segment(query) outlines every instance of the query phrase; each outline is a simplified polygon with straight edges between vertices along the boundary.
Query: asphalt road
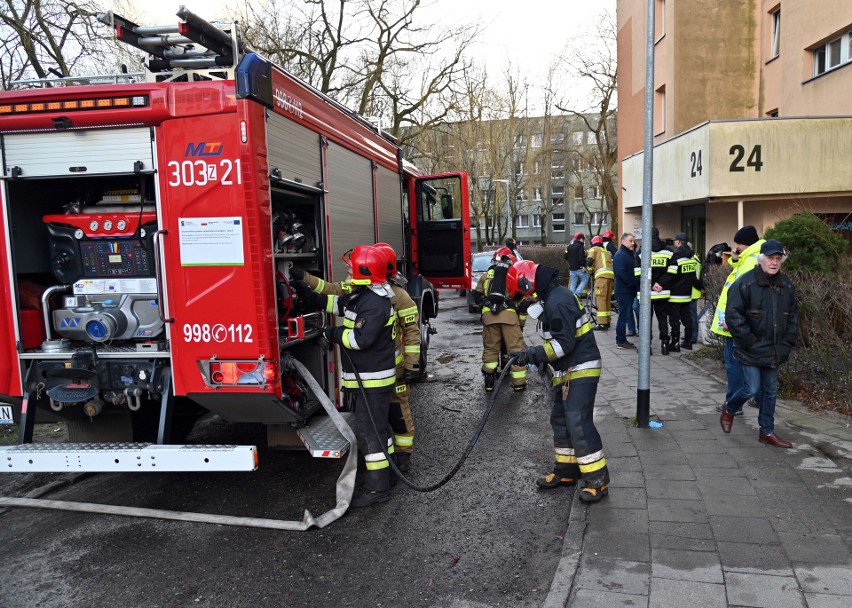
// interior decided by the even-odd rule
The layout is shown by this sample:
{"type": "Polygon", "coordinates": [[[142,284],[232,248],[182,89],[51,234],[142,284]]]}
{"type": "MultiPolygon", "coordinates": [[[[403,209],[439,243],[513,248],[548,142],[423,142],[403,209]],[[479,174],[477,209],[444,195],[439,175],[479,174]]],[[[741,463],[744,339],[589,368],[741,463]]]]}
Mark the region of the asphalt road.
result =
{"type": "MultiPolygon", "coordinates": [[[[425,495],[399,484],[390,502],[349,513],[323,530],[288,532],[41,510],[11,509],[0,516],[0,605],[4,607],[180,607],[184,606],[259,607],[432,606],[436,607],[541,606],[559,561],[572,496],[569,488],[546,494],[535,490],[534,478],[549,468],[552,458],[549,412],[538,378],[531,374],[529,390],[517,396],[505,385],[480,440],[456,478],[439,490],[425,495]]],[[[332,507],[341,461],[313,459],[303,452],[266,451],[263,430],[248,425],[234,426],[211,422],[192,435],[202,442],[257,443],[261,452],[261,470],[248,474],[93,474],[49,494],[46,498],[128,506],[281,519],[300,519],[306,507],[316,516],[332,507]]],[[[488,403],[480,372],[481,333],[477,315],[468,314],[465,300],[450,291],[444,298],[430,349],[430,380],[413,387],[412,400],[417,434],[411,476],[420,486],[434,483],[452,468],[466,446],[488,403]]],[[[17,495],[62,476],[0,474],[0,495],[17,495]]]]}

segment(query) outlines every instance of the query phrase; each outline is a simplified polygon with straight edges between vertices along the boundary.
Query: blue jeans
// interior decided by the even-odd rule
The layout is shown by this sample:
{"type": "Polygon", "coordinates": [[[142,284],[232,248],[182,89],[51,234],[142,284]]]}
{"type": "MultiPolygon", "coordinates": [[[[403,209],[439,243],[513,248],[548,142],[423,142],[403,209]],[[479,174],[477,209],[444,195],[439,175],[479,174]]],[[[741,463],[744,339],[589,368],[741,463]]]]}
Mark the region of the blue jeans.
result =
{"type": "Polygon", "coordinates": [[[759,407],[758,421],[761,435],[771,435],[774,431],[774,419],[779,381],[779,367],[756,367],[743,365],[744,383],[744,395],[746,399],[759,395],[758,399],[759,407]]]}
{"type": "Polygon", "coordinates": [[[587,271],[583,269],[579,270],[570,270],[570,284],[569,289],[578,296],[580,296],[588,283],[589,279],[589,275],[587,271]]]}
{"type": "Polygon", "coordinates": [[[728,409],[732,413],[741,410],[744,403],[752,397],[756,397],[757,401],[760,403],[762,396],[759,384],[754,394],[747,394],[744,374],[745,366],[734,357],[733,350],[733,339],[730,337],[725,337],[724,359],[727,376],[727,391],[725,400],[729,405],[728,409]]]}
{"type": "Polygon", "coordinates": [[[633,314],[628,318],[628,331],[631,333],[638,333],[637,329],[640,318],[640,303],[638,297],[634,297],[632,306],[632,310],[633,314]]]}
{"type": "Polygon", "coordinates": [[[626,335],[628,328],[631,333],[635,333],[635,322],[633,318],[633,307],[635,296],[630,293],[625,295],[617,295],[616,298],[619,310],[616,326],[616,344],[626,342],[626,335]]]}
{"type": "Polygon", "coordinates": [[[698,323],[699,323],[698,317],[697,300],[693,299],[689,303],[692,319],[692,330],[690,340],[693,343],[697,343],[698,339],[699,329],[698,323]]]}

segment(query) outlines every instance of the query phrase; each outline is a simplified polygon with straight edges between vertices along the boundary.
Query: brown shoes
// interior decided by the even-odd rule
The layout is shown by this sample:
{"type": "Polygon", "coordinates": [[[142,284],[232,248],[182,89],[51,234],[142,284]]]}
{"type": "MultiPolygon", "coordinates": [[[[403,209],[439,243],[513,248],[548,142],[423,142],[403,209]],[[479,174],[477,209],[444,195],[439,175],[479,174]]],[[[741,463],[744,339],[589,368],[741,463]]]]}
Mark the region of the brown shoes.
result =
{"type": "Polygon", "coordinates": [[[782,448],[792,448],[792,443],[783,439],[779,437],[774,433],[767,435],[759,434],[759,441],[762,443],[766,443],[775,447],[782,448]]]}
{"type": "MultiPolygon", "coordinates": [[[[720,422],[723,432],[730,433],[734,419],[734,414],[728,412],[727,408],[723,406],[723,410],[720,417],[720,422]]],[[[763,436],[761,436],[761,441],[763,441],[763,436]]]]}

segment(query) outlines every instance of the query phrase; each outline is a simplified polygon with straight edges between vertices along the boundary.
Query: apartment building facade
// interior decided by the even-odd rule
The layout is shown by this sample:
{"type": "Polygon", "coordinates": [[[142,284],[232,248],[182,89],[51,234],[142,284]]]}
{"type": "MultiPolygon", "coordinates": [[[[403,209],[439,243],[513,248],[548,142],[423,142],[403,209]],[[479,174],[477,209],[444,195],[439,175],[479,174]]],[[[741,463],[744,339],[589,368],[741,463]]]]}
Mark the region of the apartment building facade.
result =
{"type": "MultiPolygon", "coordinates": [[[[719,242],[730,242],[739,226],[753,224],[761,234],[778,220],[801,210],[811,210],[841,232],[848,227],[852,210],[852,179],[848,171],[852,144],[852,1],[842,0],[655,0],[654,149],[653,220],[664,236],[685,230],[700,252],[719,242]]],[[[646,1],[618,0],[618,109],[619,209],[625,229],[638,232],[642,213],[646,1]]]]}
{"type": "MultiPolygon", "coordinates": [[[[512,235],[520,245],[566,245],[577,231],[596,236],[611,228],[611,216],[602,185],[603,180],[616,181],[612,171],[607,172],[600,158],[597,136],[582,118],[570,115],[542,116],[447,124],[423,137],[412,154],[419,167],[428,172],[438,172],[461,167],[468,172],[470,182],[472,242],[475,251],[499,244],[512,235]]],[[[615,134],[615,118],[609,121],[608,133],[615,134]]],[[[614,135],[610,135],[610,148],[614,152],[616,143],[614,135]]],[[[588,116],[589,123],[596,124],[595,116],[588,116]]]]}

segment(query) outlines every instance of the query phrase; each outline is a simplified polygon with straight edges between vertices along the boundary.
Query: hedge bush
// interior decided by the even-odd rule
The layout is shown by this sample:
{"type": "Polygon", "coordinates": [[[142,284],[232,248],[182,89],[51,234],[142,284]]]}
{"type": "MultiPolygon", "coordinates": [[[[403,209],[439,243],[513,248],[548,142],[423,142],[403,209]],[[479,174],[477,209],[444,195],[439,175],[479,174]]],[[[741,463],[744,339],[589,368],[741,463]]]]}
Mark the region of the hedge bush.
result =
{"type": "Polygon", "coordinates": [[[785,271],[791,272],[799,270],[824,273],[838,270],[843,259],[847,244],[844,238],[830,229],[819,217],[809,212],[802,212],[780,221],[765,231],[765,239],[777,239],[785,246],[789,254],[784,266],[785,271]]]}
{"type": "MultiPolygon", "coordinates": [[[[798,398],[807,405],[818,408],[830,408],[852,416],[852,305],[852,266],[848,259],[840,258],[838,270],[824,274],[811,270],[797,270],[788,268],[789,259],[782,269],[792,280],[796,288],[800,317],[800,333],[798,346],[794,348],[787,364],[781,368],[781,394],[798,398]]],[[[709,302],[708,315],[714,310],[730,267],[723,265],[708,268],[705,274],[706,293],[709,302]]],[[[708,345],[713,357],[721,361],[723,357],[722,340],[712,340],[708,345]]]]}

